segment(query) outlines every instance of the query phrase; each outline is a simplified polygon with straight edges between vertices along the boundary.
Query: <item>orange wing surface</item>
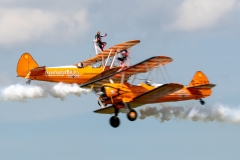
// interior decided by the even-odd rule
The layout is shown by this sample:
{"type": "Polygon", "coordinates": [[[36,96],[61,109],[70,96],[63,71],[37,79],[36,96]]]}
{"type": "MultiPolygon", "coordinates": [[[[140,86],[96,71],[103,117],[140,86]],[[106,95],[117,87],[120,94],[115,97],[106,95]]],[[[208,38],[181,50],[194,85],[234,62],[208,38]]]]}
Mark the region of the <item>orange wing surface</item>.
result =
{"type": "MultiPolygon", "coordinates": [[[[91,65],[91,64],[99,62],[111,57],[115,56],[115,54],[116,54],[118,50],[127,49],[128,49],[137,44],[140,43],[140,40],[129,40],[131,41],[127,41],[119,44],[114,45],[114,46],[107,49],[99,53],[95,56],[94,57],[84,61],[80,62],[81,64],[82,62],[83,66],[91,65]]],[[[76,63],[75,65],[77,65],[76,63]]]]}
{"type": "Polygon", "coordinates": [[[121,81],[126,82],[130,76],[135,74],[144,73],[148,72],[158,67],[169,63],[172,62],[172,58],[165,56],[156,56],[145,60],[137,64],[130,67],[119,72],[117,72],[111,75],[109,75],[100,79],[87,83],[81,86],[82,87],[91,87],[93,84],[95,88],[100,87],[101,87],[102,84],[107,83],[112,80],[115,83],[121,83],[121,81]]]}
{"type": "MultiPolygon", "coordinates": [[[[154,89],[149,91],[150,92],[143,93],[143,94],[139,96],[134,98],[130,103],[131,108],[135,108],[142,105],[147,104],[149,102],[153,102],[160,98],[170,94],[183,88],[184,86],[180,84],[172,83],[168,84],[165,84],[154,89]]],[[[115,109],[111,106],[108,107],[99,109],[94,111],[96,113],[106,114],[110,114],[114,113],[115,109]]]]}
{"type": "Polygon", "coordinates": [[[169,84],[165,84],[147,92],[133,99],[133,102],[142,102],[144,103],[153,102],[160,98],[170,94],[183,88],[184,86],[180,84],[175,83],[171,83],[169,84]]]}

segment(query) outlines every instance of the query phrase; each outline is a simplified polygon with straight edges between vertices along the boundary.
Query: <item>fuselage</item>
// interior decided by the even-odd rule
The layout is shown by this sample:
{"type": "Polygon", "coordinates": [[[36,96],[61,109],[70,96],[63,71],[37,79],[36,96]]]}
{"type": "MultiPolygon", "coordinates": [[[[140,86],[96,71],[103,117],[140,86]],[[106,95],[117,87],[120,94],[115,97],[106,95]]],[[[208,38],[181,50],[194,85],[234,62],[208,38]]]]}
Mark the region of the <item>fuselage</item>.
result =
{"type": "Polygon", "coordinates": [[[107,104],[117,104],[123,102],[127,102],[141,104],[141,105],[154,103],[171,102],[189,100],[194,99],[198,99],[207,97],[211,95],[211,89],[206,90],[196,89],[191,89],[190,90],[188,86],[185,86],[181,89],[168,95],[159,98],[154,100],[155,101],[150,101],[146,99],[142,99],[135,102],[134,99],[135,98],[141,95],[154,89],[156,87],[142,83],[139,85],[131,85],[127,83],[125,84],[104,84],[105,92],[107,96],[109,99],[103,103],[107,104]]]}
{"type": "Polygon", "coordinates": [[[40,71],[36,73],[30,73],[30,75],[26,78],[33,80],[45,81],[52,82],[60,82],[72,84],[73,83],[81,84],[87,81],[93,77],[103,72],[103,68],[102,66],[98,67],[93,67],[89,65],[89,66],[83,68],[79,68],[75,66],[69,66],[51,67],[46,67],[45,70],[40,71]]]}

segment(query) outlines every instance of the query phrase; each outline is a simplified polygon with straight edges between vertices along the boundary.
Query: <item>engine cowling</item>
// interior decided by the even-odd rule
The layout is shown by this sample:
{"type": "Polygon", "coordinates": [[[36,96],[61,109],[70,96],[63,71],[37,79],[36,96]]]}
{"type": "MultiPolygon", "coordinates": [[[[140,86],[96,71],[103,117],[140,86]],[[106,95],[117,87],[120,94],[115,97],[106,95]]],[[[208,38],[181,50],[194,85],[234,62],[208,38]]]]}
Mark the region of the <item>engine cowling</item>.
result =
{"type": "Polygon", "coordinates": [[[106,96],[110,98],[111,97],[113,97],[119,95],[119,89],[114,88],[109,86],[105,86],[104,88],[105,90],[106,96]]]}

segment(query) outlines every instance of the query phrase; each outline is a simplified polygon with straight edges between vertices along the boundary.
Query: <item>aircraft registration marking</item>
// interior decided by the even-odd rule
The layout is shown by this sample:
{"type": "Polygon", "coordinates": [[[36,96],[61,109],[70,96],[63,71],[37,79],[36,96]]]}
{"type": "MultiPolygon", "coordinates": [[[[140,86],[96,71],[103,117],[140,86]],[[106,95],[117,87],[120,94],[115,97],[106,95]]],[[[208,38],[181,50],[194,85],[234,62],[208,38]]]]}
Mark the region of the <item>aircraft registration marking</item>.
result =
{"type": "Polygon", "coordinates": [[[53,71],[45,71],[45,75],[50,76],[67,76],[69,78],[76,78],[80,77],[81,73],[80,75],[79,71],[71,70],[64,70],[60,71],[62,70],[57,71],[59,70],[55,70],[53,71]]]}

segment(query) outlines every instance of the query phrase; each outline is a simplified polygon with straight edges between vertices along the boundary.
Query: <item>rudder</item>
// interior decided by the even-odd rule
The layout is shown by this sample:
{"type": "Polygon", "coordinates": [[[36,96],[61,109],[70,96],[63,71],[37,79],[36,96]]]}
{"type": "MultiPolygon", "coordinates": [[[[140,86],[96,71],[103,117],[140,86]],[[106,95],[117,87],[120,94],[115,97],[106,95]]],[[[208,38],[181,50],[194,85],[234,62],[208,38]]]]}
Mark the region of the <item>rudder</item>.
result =
{"type": "Polygon", "coordinates": [[[189,85],[190,86],[197,86],[202,85],[209,84],[209,81],[207,77],[203,72],[199,71],[197,71],[193,77],[189,85]]]}
{"type": "Polygon", "coordinates": [[[18,76],[22,77],[26,77],[30,70],[39,66],[38,65],[37,63],[29,53],[25,52],[26,53],[23,53],[18,62],[17,66],[16,71],[18,75],[18,76]]]}

